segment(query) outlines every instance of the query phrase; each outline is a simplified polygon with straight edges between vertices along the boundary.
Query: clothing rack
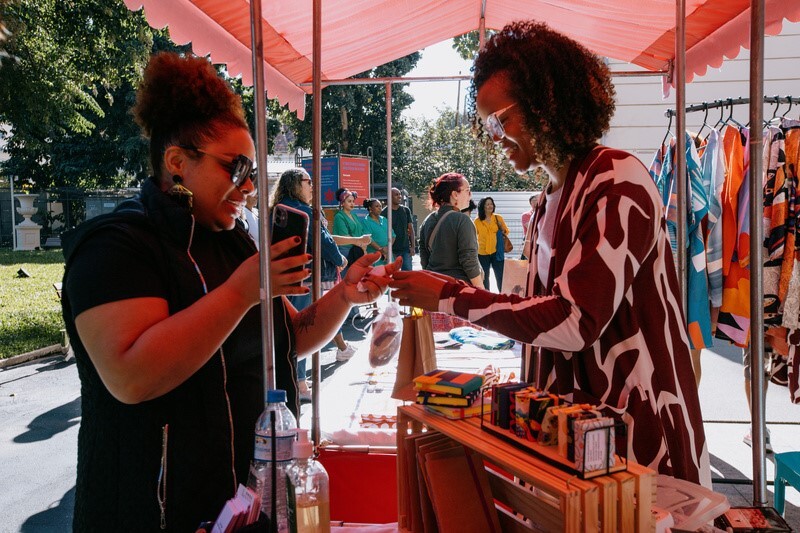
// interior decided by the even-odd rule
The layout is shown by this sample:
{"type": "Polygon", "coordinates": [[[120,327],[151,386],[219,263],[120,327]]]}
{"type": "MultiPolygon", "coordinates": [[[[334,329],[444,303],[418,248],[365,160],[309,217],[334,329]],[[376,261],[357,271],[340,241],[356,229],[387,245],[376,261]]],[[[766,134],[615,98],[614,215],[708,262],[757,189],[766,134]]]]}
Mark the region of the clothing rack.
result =
{"type": "MultiPolygon", "coordinates": [[[[704,111],[715,108],[746,104],[750,104],[750,98],[740,98],[731,98],[716,100],[712,102],[705,102],[688,106],[684,109],[687,113],[691,112],[704,111]]],[[[777,104],[800,104],[800,98],[789,96],[779,96],[767,96],[763,97],[764,103],[777,104]]],[[[670,117],[676,116],[676,110],[668,108],[665,112],[665,116],[670,117]]]]}

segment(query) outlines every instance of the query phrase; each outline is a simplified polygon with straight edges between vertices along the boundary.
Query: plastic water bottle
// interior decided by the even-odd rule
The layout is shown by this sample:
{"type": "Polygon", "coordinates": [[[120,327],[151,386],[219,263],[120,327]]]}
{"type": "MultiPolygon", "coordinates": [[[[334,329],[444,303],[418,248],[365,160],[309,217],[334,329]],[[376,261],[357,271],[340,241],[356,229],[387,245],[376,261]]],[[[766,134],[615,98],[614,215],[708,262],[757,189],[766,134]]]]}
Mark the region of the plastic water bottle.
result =
{"type": "Polygon", "coordinates": [[[277,531],[281,533],[289,531],[287,516],[286,468],[291,464],[293,450],[292,446],[296,435],[297,421],[286,405],[286,392],[282,390],[268,390],[266,407],[256,422],[254,459],[251,464],[248,485],[261,496],[261,511],[269,517],[271,522],[277,522],[277,531]],[[272,480],[273,450],[272,446],[273,420],[275,436],[275,465],[276,469],[275,516],[272,511],[272,480]]]}
{"type": "Polygon", "coordinates": [[[330,505],[329,482],[328,474],[322,465],[313,458],[313,443],[308,438],[308,430],[300,428],[297,432],[298,439],[294,444],[294,459],[287,469],[288,495],[288,513],[290,528],[298,533],[330,533],[330,505]]]}

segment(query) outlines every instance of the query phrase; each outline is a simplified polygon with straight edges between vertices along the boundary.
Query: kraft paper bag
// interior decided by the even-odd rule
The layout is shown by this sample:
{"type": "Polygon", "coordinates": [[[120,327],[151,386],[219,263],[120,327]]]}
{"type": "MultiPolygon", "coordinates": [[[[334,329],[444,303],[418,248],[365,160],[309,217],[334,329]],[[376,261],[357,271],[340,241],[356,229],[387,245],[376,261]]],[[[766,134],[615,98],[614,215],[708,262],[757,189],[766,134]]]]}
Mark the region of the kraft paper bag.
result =
{"type": "Polygon", "coordinates": [[[436,369],[436,356],[432,325],[430,315],[414,314],[403,317],[403,329],[395,383],[392,394],[392,398],[407,401],[415,401],[416,395],[413,379],[418,376],[436,369]]]}
{"type": "Polygon", "coordinates": [[[528,275],[529,261],[521,259],[506,259],[503,268],[502,293],[513,294],[520,296],[525,296],[526,289],[528,281],[528,275]]]}

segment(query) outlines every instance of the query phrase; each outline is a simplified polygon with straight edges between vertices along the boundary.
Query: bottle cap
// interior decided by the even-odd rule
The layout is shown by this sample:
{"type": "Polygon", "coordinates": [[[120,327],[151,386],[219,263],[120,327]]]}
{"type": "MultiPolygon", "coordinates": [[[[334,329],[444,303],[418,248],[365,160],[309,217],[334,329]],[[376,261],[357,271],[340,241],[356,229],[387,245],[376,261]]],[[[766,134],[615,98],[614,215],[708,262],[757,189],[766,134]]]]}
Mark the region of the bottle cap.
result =
{"type": "Polygon", "coordinates": [[[286,390],[275,389],[277,390],[267,390],[267,403],[286,403],[286,390]]]}
{"type": "Polygon", "coordinates": [[[297,438],[293,443],[293,458],[306,459],[313,456],[313,441],[309,441],[309,429],[299,428],[296,430],[297,438]]]}

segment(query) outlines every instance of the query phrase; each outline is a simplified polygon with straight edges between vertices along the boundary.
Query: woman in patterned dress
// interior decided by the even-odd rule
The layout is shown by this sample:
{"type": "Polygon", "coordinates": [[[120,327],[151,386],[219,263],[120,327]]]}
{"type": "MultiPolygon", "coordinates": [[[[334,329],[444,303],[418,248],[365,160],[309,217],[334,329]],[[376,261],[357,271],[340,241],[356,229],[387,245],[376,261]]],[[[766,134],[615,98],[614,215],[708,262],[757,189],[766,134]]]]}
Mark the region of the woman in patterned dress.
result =
{"type": "Polygon", "coordinates": [[[633,155],[597,144],[613,116],[615,94],[608,70],[602,60],[571,39],[549,29],[545,24],[530,21],[512,23],[493,36],[475,60],[473,86],[478,119],[489,138],[501,148],[518,174],[542,167],[549,173],[549,184],[539,201],[533,221],[529,280],[526,296],[495,294],[460,283],[447,277],[423,272],[397,272],[391,285],[401,304],[451,313],[526,343],[527,380],[574,401],[593,403],[628,422],[628,458],[668,475],[710,486],[709,461],[677,279],[657,190],[645,167],[633,155]]]}

